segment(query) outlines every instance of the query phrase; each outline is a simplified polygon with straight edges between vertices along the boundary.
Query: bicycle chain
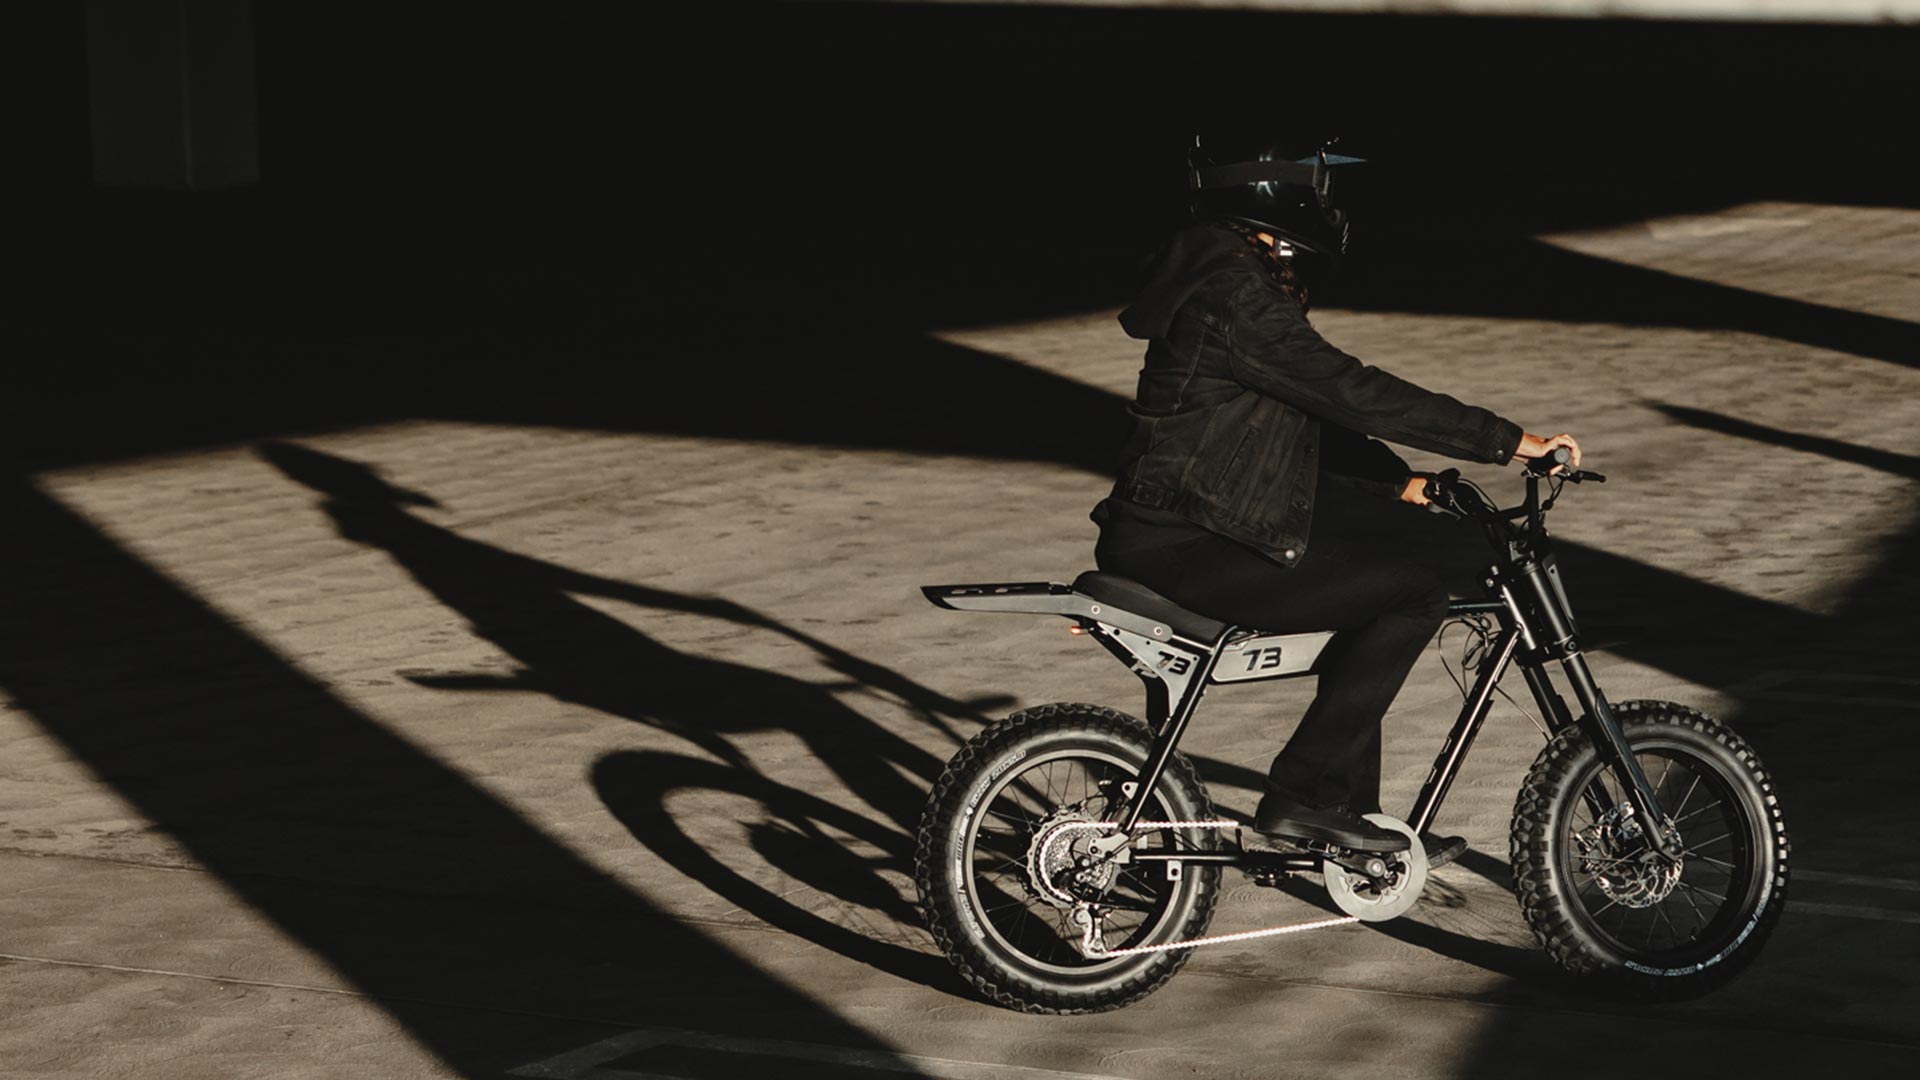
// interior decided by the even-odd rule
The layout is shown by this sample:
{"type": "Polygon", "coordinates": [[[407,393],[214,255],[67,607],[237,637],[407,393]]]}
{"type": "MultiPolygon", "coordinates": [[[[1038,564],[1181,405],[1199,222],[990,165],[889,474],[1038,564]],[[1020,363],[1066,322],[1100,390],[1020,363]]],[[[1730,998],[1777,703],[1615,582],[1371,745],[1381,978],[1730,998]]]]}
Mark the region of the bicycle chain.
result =
{"type": "MultiPolygon", "coordinates": [[[[1198,938],[1184,941],[1109,950],[1100,939],[1088,903],[1062,895],[1071,901],[1074,908],[1073,920],[1084,930],[1080,950],[1091,958],[1103,959],[1250,940],[1357,923],[1361,920],[1353,916],[1330,917],[1298,924],[1198,938]]],[[[1038,861],[1045,866],[1053,844],[1069,832],[1117,828],[1117,822],[1062,822],[1052,828],[1041,841],[1038,861]]],[[[1135,824],[1135,829],[1238,828],[1241,822],[1214,820],[1210,821],[1142,821],[1135,824]]],[[[1050,883],[1043,883],[1043,887],[1051,888],[1050,883]]]]}

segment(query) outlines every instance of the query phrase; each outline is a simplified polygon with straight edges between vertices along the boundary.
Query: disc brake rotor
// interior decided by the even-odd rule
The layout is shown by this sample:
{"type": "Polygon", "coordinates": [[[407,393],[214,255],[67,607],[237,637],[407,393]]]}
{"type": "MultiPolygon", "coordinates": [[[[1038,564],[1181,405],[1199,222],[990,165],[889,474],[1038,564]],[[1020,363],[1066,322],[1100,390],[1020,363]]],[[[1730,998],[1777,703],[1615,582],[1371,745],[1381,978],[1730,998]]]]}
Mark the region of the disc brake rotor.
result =
{"type": "MultiPolygon", "coordinates": [[[[1647,908],[1663,902],[1678,884],[1684,868],[1681,859],[1665,857],[1650,845],[1630,803],[1622,802],[1606,812],[1598,821],[1575,835],[1582,870],[1593,877],[1604,895],[1626,908],[1647,908]]],[[[1669,821],[1664,830],[1676,849],[1682,846],[1677,828],[1669,821]]]]}

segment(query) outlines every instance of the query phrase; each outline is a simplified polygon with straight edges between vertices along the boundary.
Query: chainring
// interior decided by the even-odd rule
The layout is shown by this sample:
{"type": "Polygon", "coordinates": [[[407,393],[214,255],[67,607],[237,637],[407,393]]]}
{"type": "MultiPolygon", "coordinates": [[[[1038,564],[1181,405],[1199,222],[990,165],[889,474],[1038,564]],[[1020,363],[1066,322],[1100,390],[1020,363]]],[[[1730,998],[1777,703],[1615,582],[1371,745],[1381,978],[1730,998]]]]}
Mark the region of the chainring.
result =
{"type": "Polygon", "coordinates": [[[1323,865],[1323,877],[1331,899],[1341,911],[1364,922],[1382,922],[1401,916],[1418,902],[1427,880],[1428,864],[1424,846],[1410,825],[1388,815],[1375,813],[1364,815],[1365,820],[1375,825],[1410,837],[1410,846],[1407,851],[1383,856],[1389,873],[1381,880],[1346,868],[1329,860],[1323,865]]]}

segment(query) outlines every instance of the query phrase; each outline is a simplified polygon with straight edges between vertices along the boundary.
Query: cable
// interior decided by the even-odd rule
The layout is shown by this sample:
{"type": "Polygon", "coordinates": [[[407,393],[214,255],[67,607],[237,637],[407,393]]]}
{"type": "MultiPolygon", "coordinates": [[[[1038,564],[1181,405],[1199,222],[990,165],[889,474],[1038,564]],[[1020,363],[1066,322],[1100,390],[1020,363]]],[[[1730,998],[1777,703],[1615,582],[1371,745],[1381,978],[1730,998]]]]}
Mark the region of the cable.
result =
{"type": "MultiPolygon", "coordinates": [[[[1456,617],[1443,624],[1436,638],[1436,646],[1442,665],[1461,693],[1463,703],[1469,699],[1470,693],[1463,679],[1456,674],[1447,660],[1445,641],[1447,631],[1457,625],[1465,628],[1472,636],[1462,651],[1462,672],[1480,670],[1491,647],[1492,632],[1484,615],[1475,614],[1456,617]]],[[[1496,686],[1496,691],[1511,705],[1530,720],[1543,736],[1550,739],[1552,734],[1543,721],[1509,694],[1504,688],[1496,686]]]]}
{"type": "Polygon", "coordinates": [[[1462,653],[1462,672],[1477,670],[1485,650],[1489,633],[1484,615],[1457,616],[1443,624],[1436,639],[1436,649],[1439,653],[1442,665],[1458,688],[1464,703],[1468,698],[1470,693],[1461,677],[1455,673],[1447,660],[1447,651],[1445,645],[1447,631],[1456,626],[1463,627],[1474,636],[1462,653]]]}
{"type": "Polygon", "coordinates": [[[1498,693],[1532,722],[1545,738],[1551,740],[1553,734],[1542,721],[1505,691],[1504,687],[1496,687],[1498,693]]]}

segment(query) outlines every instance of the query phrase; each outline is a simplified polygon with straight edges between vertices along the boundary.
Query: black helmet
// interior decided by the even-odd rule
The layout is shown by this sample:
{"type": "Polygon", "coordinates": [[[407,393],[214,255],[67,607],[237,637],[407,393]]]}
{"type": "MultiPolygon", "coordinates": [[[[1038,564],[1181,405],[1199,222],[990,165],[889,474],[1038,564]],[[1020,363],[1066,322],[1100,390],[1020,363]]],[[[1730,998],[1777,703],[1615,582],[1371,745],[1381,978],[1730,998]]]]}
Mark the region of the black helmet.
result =
{"type": "Polygon", "coordinates": [[[1334,172],[1340,167],[1361,163],[1362,159],[1328,153],[1329,142],[1314,146],[1280,143],[1239,145],[1196,137],[1188,159],[1191,208],[1197,220],[1227,220],[1266,230],[1296,246],[1336,262],[1346,251],[1350,224],[1345,213],[1334,206],[1331,193],[1334,172]]]}

